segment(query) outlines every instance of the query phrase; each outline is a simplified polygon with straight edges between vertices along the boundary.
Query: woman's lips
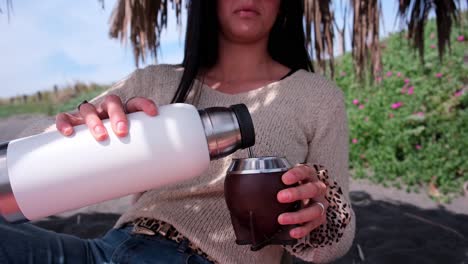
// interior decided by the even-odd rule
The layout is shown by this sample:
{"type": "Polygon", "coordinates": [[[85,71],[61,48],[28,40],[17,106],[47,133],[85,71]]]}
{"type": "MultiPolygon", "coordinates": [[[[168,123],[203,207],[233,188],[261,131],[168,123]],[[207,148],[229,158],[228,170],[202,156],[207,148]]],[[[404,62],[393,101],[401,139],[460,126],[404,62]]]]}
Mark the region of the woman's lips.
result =
{"type": "Polygon", "coordinates": [[[239,15],[241,18],[245,18],[254,17],[259,15],[259,12],[255,10],[251,9],[240,9],[235,11],[235,13],[239,15]]]}

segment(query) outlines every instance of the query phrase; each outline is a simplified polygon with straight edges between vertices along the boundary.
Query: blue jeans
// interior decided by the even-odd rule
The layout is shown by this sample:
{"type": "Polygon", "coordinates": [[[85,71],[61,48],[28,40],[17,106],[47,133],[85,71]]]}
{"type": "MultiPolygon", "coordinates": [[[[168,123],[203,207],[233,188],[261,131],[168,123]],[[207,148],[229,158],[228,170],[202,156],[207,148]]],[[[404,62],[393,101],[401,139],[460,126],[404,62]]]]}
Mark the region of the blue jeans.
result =
{"type": "Polygon", "coordinates": [[[4,222],[0,217],[0,264],[32,263],[36,264],[49,263],[79,264],[90,263],[99,263],[114,264],[121,263],[173,263],[206,264],[211,263],[204,258],[192,252],[188,246],[188,241],[176,242],[158,235],[154,236],[136,235],[131,233],[131,226],[120,229],[111,229],[103,237],[95,239],[82,239],[74,236],[52,232],[29,224],[12,225],[4,222]]]}

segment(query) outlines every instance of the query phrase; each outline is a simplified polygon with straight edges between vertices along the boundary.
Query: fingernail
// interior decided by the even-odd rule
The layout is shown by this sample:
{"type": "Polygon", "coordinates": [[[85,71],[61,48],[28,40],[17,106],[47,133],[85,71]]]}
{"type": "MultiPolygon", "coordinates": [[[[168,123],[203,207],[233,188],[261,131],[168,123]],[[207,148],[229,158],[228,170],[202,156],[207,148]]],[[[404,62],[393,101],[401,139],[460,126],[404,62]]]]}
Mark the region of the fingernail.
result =
{"type": "Polygon", "coordinates": [[[291,182],[294,181],[295,177],[294,173],[292,172],[288,172],[290,173],[285,174],[284,180],[290,184],[292,184],[288,182],[291,182]]]}
{"type": "Polygon", "coordinates": [[[70,135],[73,131],[74,130],[70,127],[67,127],[63,129],[63,133],[66,135],[70,135]]]}
{"type": "Polygon", "coordinates": [[[121,121],[117,123],[117,130],[122,133],[126,132],[127,128],[126,123],[122,121],[121,121]]]}
{"type": "Polygon", "coordinates": [[[105,130],[104,127],[98,125],[98,127],[97,125],[94,129],[95,133],[99,136],[101,136],[105,134],[105,130]]]}
{"type": "Polygon", "coordinates": [[[319,182],[320,186],[322,189],[326,189],[327,187],[325,183],[321,182],[319,182]]]}
{"type": "Polygon", "coordinates": [[[300,236],[301,234],[301,232],[295,229],[294,228],[291,232],[291,236],[295,237],[296,238],[300,236]]]}
{"type": "Polygon", "coordinates": [[[289,201],[291,198],[291,194],[287,191],[283,191],[280,193],[280,197],[284,200],[289,201]]]}
{"type": "Polygon", "coordinates": [[[291,218],[289,216],[285,215],[280,215],[279,220],[280,224],[287,224],[291,222],[291,218]]]}

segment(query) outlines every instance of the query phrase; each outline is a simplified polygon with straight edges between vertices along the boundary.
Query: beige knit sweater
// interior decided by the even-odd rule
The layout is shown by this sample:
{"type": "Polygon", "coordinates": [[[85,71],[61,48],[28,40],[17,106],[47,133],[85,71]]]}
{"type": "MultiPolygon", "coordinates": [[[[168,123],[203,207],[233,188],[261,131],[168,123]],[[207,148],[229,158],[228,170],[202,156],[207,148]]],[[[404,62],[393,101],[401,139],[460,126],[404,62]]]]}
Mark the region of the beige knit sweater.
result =
{"type": "MultiPolygon", "coordinates": [[[[189,98],[199,109],[214,106],[228,106],[240,103],[246,104],[252,115],[256,133],[256,144],[253,149],[256,156],[284,156],[293,164],[305,162],[322,165],[327,168],[330,176],[342,189],[341,200],[349,205],[348,187],[348,135],[347,120],[342,92],[327,80],[319,75],[300,70],[287,78],[254,90],[232,95],[217,91],[197,81],[189,98]]],[[[279,263],[284,249],[282,246],[268,246],[258,252],[251,252],[249,246],[240,246],[235,244],[235,237],[224,196],[224,185],[225,173],[232,158],[248,157],[247,151],[241,150],[226,158],[212,162],[208,170],[195,179],[165,188],[145,192],[137,201],[116,223],[116,227],[139,217],[155,218],[172,224],[179,232],[217,261],[221,263],[279,263]]],[[[98,104],[106,94],[117,94],[124,101],[134,96],[151,97],[159,106],[170,103],[184,71],[176,66],[166,65],[157,65],[138,70],[93,101],[98,104]]],[[[339,238],[333,230],[326,230],[332,238],[325,242],[319,242],[317,248],[306,245],[308,237],[298,252],[293,252],[292,247],[285,248],[291,253],[307,261],[322,263],[330,262],[346,253],[351,246],[355,230],[354,214],[349,206],[345,208],[329,208],[326,216],[333,216],[333,210],[344,210],[350,215],[347,224],[341,226],[339,238]]]]}

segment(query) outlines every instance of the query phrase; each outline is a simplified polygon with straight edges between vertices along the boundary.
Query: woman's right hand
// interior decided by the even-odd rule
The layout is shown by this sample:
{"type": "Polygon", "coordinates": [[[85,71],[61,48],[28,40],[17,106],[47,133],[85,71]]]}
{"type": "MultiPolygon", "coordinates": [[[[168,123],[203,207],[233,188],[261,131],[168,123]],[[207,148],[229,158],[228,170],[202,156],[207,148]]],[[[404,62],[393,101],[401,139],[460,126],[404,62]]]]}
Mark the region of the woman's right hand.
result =
{"type": "Polygon", "coordinates": [[[125,111],[125,106],[128,113],[142,111],[151,116],[155,116],[159,113],[156,104],[150,99],[139,97],[134,97],[128,100],[125,105],[123,104],[121,98],[115,95],[107,95],[99,106],[96,106],[90,103],[85,103],[80,106],[78,113],[59,113],[56,117],[56,127],[59,132],[65,136],[69,136],[73,134],[74,130],[73,127],[79,125],[86,124],[94,137],[98,141],[102,141],[108,138],[108,133],[101,120],[104,119],[110,119],[113,132],[119,137],[125,137],[128,133],[128,122],[125,111]]]}

